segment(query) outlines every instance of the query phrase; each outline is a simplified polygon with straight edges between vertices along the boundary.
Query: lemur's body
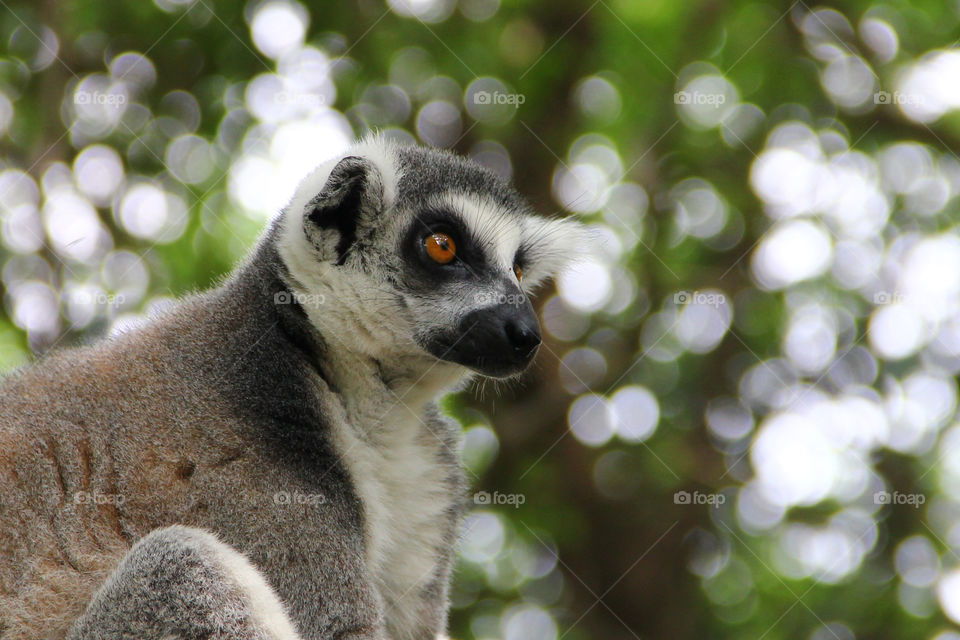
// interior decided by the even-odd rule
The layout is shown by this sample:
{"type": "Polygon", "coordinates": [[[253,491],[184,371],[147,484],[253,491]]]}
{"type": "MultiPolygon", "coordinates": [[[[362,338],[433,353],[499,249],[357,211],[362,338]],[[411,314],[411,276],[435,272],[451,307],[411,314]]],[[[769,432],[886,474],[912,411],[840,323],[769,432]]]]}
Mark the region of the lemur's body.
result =
{"type": "Polygon", "coordinates": [[[181,301],[171,311],[130,333],[91,347],[55,354],[9,378],[0,387],[0,639],[64,637],[89,638],[295,638],[433,638],[445,628],[448,583],[465,486],[457,457],[459,430],[436,410],[436,397],[460,384],[470,370],[500,376],[522,369],[539,339],[525,309],[497,311],[497,338],[482,326],[492,323],[490,307],[463,299],[478,278],[499,295],[510,290],[497,252],[515,262],[520,251],[533,281],[548,275],[569,249],[556,239],[562,225],[530,218],[514,194],[490,175],[452,156],[370,141],[339,163],[329,163],[306,179],[283,217],[266,233],[249,259],[219,288],[181,301]],[[429,260],[411,268],[423,232],[461,228],[465,271],[432,276],[429,260]],[[490,358],[490,345],[506,339],[516,353],[490,358]],[[488,269],[467,262],[471,251],[492,264],[488,269]]]}

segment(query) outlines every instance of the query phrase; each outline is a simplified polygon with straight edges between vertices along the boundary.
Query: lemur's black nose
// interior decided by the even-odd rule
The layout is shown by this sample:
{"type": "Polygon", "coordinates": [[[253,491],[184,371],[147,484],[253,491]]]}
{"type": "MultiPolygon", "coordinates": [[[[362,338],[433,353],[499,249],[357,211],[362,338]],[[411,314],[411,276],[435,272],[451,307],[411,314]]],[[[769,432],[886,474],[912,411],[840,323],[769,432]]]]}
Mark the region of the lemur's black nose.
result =
{"type": "Polygon", "coordinates": [[[504,377],[521,372],[532,360],[541,341],[541,336],[538,319],[528,299],[522,298],[517,301],[510,301],[473,310],[460,320],[456,332],[434,346],[433,353],[439,358],[464,365],[487,376],[504,377]]]}
{"type": "Polygon", "coordinates": [[[541,335],[538,327],[525,322],[526,318],[511,317],[506,319],[504,331],[514,351],[519,355],[523,357],[529,357],[532,353],[541,343],[541,335]]]}

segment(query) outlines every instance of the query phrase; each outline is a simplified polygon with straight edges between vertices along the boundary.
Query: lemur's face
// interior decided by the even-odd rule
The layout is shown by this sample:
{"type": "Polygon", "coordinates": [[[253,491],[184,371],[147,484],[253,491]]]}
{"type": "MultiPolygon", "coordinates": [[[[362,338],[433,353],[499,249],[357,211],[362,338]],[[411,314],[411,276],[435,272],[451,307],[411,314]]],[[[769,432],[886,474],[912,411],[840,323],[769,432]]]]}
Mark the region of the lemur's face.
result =
{"type": "MultiPolygon", "coordinates": [[[[506,377],[523,371],[535,355],[542,340],[538,320],[527,294],[578,253],[584,232],[578,223],[536,217],[513,190],[481,167],[447,153],[413,147],[397,147],[375,140],[360,145],[351,155],[320,169],[303,183],[289,210],[301,212],[299,229],[287,223],[284,260],[304,293],[322,293],[328,315],[344,311],[344,307],[329,307],[329,296],[349,308],[356,325],[353,332],[365,334],[361,349],[383,340],[492,377],[506,377]],[[298,239],[308,252],[289,251],[298,239]]],[[[323,334],[325,327],[324,308],[311,314],[323,334]]]]}

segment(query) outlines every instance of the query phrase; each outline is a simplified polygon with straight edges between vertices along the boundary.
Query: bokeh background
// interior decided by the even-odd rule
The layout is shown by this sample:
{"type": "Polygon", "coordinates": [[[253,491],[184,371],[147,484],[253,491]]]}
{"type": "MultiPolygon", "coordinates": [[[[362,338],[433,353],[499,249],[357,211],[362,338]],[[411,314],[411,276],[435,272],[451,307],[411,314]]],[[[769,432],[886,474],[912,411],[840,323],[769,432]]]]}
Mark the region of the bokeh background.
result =
{"type": "Polygon", "coordinates": [[[351,2],[192,0],[0,0],[0,198],[3,307],[0,313],[0,370],[11,370],[47,351],[124,330],[183,293],[213,284],[241,258],[305,172],[369,129],[470,155],[508,178],[546,215],[578,215],[603,238],[603,249],[539,296],[546,339],[535,370],[517,384],[473,388],[447,402],[466,430],[464,458],[476,488],[476,508],[465,525],[453,597],[453,638],[526,640],[664,638],[808,639],[901,638],[960,640],[960,436],[955,376],[960,366],[960,6],[955,0],[796,2],[633,0],[362,0],[351,2]]]}

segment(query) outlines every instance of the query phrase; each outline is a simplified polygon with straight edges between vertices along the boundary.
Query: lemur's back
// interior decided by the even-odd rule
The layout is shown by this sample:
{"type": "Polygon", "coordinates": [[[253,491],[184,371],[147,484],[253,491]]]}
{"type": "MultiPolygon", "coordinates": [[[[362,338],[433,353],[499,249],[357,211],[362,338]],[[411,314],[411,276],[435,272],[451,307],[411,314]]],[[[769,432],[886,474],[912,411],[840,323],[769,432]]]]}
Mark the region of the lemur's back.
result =
{"type": "MultiPolygon", "coordinates": [[[[322,524],[305,516],[306,505],[287,504],[275,494],[308,494],[311,478],[321,478],[325,495],[349,492],[322,429],[316,390],[305,387],[310,376],[299,375],[296,341],[290,339],[291,324],[274,315],[272,294],[259,290],[266,285],[261,273],[246,273],[218,290],[182,302],[168,314],[130,333],[93,346],[57,353],[1,382],[0,390],[0,639],[61,637],[134,542],[156,528],[179,523],[209,529],[252,556],[263,548],[265,570],[281,584],[285,577],[273,570],[271,556],[284,553],[297,529],[321,534],[327,522],[359,518],[357,510],[324,509],[322,524]],[[279,434],[269,416],[278,410],[285,430],[279,434]],[[272,526],[285,533],[269,534],[272,526]]],[[[340,539],[333,546],[358,542],[340,539]]]]}
{"type": "Polygon", "coordinates": [[[85,497],[80,490],[109,495],[109,463],[102,454],[108,450],[108,430],[100,428],[98,416],[81,413],[80,407],[90,404],[86,384],[94,380],[109,383],[118,371],[92,351],[68,361],[55,357],[4,382],[0,390],[0,521],[4,524],[0,542],[0,638],[44,638],[53,626],[62,629],[81,613],[97,587],[111,571],[127,547],[113,503],[81,503],[85,497]],[[36,619],[38,612],[55,613],[61,619],[51,626],[48,620],[36,619]]]}
{"type": "Polygon", "coordinates": [[[0,508],[0,633],[1,637],[47,637],[50,611],[56,611],[63,627],[79,616],[100,584],[135,540],[159,524],[188,521],[191,479],[197,465],[216,452],[209,447],[213,437],[229,447],[229,430],[216,435],[217,415],[229,420],[212,394],[192,395],[170,354],[179,353],[179,362],[190,359],[187,352],[200,346],[194,341],[176,341],[179,316],[173,316],[143,332],[85,348],[54,354],[0,384],[0,508]]]}

